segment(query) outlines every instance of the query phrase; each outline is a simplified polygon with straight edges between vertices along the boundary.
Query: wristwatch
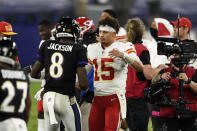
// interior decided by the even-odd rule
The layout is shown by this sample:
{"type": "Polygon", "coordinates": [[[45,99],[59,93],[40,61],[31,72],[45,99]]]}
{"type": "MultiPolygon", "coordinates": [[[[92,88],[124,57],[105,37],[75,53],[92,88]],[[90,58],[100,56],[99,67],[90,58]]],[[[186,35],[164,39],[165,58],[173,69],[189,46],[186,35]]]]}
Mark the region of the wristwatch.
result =
{"type": "Polygon", "coordinates": [[[189,85],[190,84],[192,80],[189,78],[188,79],[185,83],[185,84],[189,85]]]}

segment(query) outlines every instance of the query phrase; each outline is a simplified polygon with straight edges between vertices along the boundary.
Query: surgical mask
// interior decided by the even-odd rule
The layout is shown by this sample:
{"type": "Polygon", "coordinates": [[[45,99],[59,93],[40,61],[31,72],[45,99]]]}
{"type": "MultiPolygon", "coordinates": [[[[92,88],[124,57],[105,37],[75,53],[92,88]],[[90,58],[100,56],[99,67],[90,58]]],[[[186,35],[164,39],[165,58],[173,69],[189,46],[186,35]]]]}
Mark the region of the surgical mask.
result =
{"type": "Polygon", "coordinates": [[[157,36],[158,32],[157,29],[151,28],[150,27],[150,32],[152,36],[155,40],[157,39],[158,35],[157,36]]]}

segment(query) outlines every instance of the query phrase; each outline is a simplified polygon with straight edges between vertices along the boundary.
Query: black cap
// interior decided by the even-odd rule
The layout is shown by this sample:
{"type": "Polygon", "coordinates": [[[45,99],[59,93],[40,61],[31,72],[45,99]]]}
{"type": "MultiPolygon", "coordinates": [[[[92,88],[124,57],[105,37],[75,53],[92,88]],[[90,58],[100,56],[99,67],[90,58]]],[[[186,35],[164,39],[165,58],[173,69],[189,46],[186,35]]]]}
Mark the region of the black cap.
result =
{"type": "Polygon", "coordinates": [[[118,18],[116,12],[115,14],[114,10],[110,9],[105,9],[107,10],[102,11],[108,13],[109,14],[116,19],[118,18]]]}

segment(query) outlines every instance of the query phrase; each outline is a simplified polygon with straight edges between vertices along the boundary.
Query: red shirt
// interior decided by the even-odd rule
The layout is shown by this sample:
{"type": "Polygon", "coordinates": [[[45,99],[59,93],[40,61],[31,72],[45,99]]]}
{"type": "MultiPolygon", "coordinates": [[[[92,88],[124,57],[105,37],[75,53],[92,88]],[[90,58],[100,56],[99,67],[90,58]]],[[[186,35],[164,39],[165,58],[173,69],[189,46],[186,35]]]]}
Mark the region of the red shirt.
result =
{"type": "MultiPolygon", "coordinates": [[[[143,96],[144,89],[147,85],[148,83],[143,74],[143,72],[140,72],[140,73],[139,72],[137,73],[136,70],[129,66],[128,66],[127,81],[126,81],[126,97],[129,97],[135,99],[141,98],[143,96]]],[[[150,60],[148,60],[149,62],[144,62],[144,61],[147,61],[147,59],[146,60],[143,60],[143,58],[141,56],[144,51],[148,52],[148,54],[145,55],[148,55],[149,59],[150,59],[149,52],[148,52],[148,49],[143,45],[140,42],[139,44],[134,44],[137,53],[137,55],[139,57],[143,64],[150,64],[150,60]]]]}
{"type": "MultiPolygon", "coordinates": [[[[184,99],[185,101],[195,103],[193,104],[186,104],[187,107],[189,107],[189,109],[193,111],[197,111],[197,95],[193,93],[189,87],[187,86],[189,85],[183,85],[184,95],[184,99]]],[[[179,100],[179,89],[180,91],[179,84],[179,79],[173,78],[172,77],[172,72],[171,74],[171,85],[170,83],[171,88],[165,93],[168,94],[169,94],[171,98],[171,99],[175,100],[179,100]]],[[[161,107],[160,110],[160,116],[168,118],[172,118],[175,117],[176,113],[176,108],[174,107],[161,107]]],[[[189,78],[192,80],[192,78],[194,75],[196,71],[197,70],[188,66],[187,66],[183,69],[184,71],[188,77],[189,78]]],[[[171,66],[171,67],[166,68],[165,67],[164,72],[169,72],[173,71],[173,67],[171,66]]]]}

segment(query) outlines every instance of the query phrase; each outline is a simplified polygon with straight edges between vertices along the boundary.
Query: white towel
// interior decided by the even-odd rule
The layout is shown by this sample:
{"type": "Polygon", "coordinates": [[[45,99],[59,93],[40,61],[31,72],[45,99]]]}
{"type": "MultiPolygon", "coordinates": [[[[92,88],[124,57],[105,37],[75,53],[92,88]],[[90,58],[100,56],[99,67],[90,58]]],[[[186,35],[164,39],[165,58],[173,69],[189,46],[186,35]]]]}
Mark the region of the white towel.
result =
{"type": "Polygon", "coordinates": [[[38,101],[42,100],[41,99],[41,93],[43,92],[44,88],[42,88],[35,94],[34,98],[38,101]]]}
{"type": "Polygon", "coordinates": [[[120,108],[121,118],[124,119],[126,118],[126,99],[125,94],[121,91],[117,91],[116,93],[118,97],[120,105],[120,108]]]}
{"type": "Polygon", "coordinates": [[[51,126],[53,124],[58,124],[58,123],[55,116],[54,107],[55,93],[56,92],[48,92],[45,94],[46,100],[46,102],[49,113],[50,122],[51,126]]]}

